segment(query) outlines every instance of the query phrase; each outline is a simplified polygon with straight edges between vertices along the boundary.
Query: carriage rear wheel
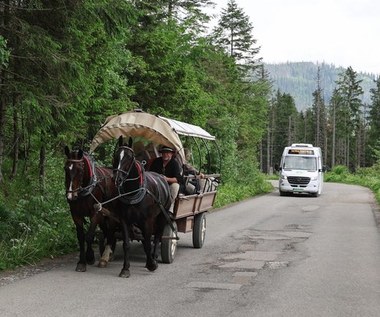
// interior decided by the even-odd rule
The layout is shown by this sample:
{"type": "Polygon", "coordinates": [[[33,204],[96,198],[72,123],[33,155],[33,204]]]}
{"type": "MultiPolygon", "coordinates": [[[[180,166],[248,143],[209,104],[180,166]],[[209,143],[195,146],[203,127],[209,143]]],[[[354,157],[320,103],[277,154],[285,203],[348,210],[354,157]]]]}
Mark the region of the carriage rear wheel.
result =
{"type": "Polygon", "coordinates": [[[195,216],[193,230],[193,244],[194,248],[202,248],[202,247],[204,243],[206,232],[206,218],[205,213],[202,213],[195,216]]]}
{"type": "Polygon", "coordinates": [[[163,263],[167,263],[169,264],[173,262],[175,256],[177,245],[176,234],[177,230],[177,226],[175,221],[172,222],[174,228],[176,232],[173,231],[172,227],[168,224],[166,224],[164,228],[162,241],[161,244],[161,255],[162,261],[163,263]]]}

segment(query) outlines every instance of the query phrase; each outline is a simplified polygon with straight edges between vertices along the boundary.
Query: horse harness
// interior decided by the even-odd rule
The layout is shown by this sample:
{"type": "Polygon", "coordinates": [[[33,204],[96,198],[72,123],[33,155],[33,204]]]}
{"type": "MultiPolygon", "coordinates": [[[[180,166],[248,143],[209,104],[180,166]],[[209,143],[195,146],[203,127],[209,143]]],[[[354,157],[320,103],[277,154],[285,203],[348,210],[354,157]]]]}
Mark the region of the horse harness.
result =
{"type": "Polygon", "coordinates": [[[107,190],[108,186],[102,186],[101,182],[103,179],[107,182],[109,178],[104,171],[100,168],[95,166],[95,161],[91,158],[90,160],[88,156],[84,155],[81,159],[67,159],[67,162],[72,163],[78,163],[81,165],[80,172],[81,173],[80,177],[83,178],[84,168],[84,164],[86,164],[89,170],[90,178],[89,184],[84,187],[80,186],[76,189],[72,190],[66,190],[66,193],[71,193],[78,192],[78,197],[85,197],[91,194],[93,198],[97,201],[97,200],[92,193],[96,186],[98,186],[102,192],[107,198],[111,195],[107,190]],[[101,172],[101,178],[98,178],[97,172],[101,172]]]}
{"type": "MultiPolygon", "coordinates": [[[[159,185],[157,181],[154,177],[150,177],[150,174],[146,174],[143,166],[140,162],[136,160],[133,154],[133,159],[128,167],[126,171],[119,169],[115,171],[123,173],[123,178],[121,182],[118,186],[119,198],[124,204],[131,205],[137,204],[142,201],[146,194],[150,195],[159,207],[170,226],[172,230],[176,233],[176,238],[178,241],[177,231],[174,227],[172,223],[171,218],[168,212],[163,205],[162,200],[161,191],[158,191],[158,198],[152,191],[147,188],[147,176],[155,183],[157,188],[159,188],[159,185]],[[139,179],[139,188],[129,192],[125,192],[123,185],[128,181],[135,181],[139,179]],[[138,172],[138,176],[134,178],[128,178],[133,166],[135,166],[138,172]]],[[[123,146],[123,148],[127,149],[133,153],[133,150],[127,147],[123,146]]],[[[162,185],[165,180],[160,178],[162,185]]],[[[166,192],[167,196],[170,197],[170,193],[166,192]]],[[[102,204],[109,203],[108,202],[102,204]]]]}

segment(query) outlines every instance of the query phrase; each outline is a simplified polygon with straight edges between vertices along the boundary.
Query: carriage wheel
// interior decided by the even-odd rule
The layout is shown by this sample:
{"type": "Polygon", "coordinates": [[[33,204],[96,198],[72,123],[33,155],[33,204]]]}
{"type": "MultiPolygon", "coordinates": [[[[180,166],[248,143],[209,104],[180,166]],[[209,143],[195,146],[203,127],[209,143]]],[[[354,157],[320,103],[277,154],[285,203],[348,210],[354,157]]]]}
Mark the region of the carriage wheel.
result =
{"type": "MultiPolygon", "coordinates": [[[[165,263],[169,263],[169,264],[173,262],[175,255],[177,246],[176,233],[177,232],[174,232],[169,224],[166,224],[164,228],[163,234],[163,238],[161,244],[161,254],[162,262],[165,263]],[[166,237],[171,237],[169,238],[164,238],[166,237]]],[[[175,221],[172,222],[173,226],[175,230],[176,231],[177,231],[177,226],[175,221]]]]}
{"type": "Polygon", "coordinates": [[[206,218],[205,213],[202,213],[195,216],[193,230],[193,244],[194,248],[202,248],[202,247],[204,243],[206,232],[206,218]]]}

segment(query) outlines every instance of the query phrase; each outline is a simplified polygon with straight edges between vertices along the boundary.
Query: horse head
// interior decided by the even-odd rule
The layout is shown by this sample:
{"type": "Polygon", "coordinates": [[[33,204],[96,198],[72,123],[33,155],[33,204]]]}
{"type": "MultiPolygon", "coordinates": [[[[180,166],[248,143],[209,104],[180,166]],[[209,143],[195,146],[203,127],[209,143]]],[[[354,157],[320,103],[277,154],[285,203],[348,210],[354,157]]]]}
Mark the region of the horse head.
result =
{"type": "Polygon", "coordinates": [[[68,147],[69,146],[65,146],[65,153],[67,157],[64,169],[65,169],[65,179],[66,197],[68,201],[72,201],[77,200],[81,193],[84,187],[90,183],[92,176],[92,170],[91,165],[88,158],[80,148],[80,150],[70,151],[68,147]]]}
{"type": "Polygon", "coordinates": [[[131,137],[127,146],[123,142],[123,138],[124,137],[120,136],[118,142],[118,146],[114,153],[113,162],[113,169],[115,184],[117,187],[121,187],[129,176],[132,168],[135,164],[135,156],[134,152],[132,148],[132,141],[131,137]]]}

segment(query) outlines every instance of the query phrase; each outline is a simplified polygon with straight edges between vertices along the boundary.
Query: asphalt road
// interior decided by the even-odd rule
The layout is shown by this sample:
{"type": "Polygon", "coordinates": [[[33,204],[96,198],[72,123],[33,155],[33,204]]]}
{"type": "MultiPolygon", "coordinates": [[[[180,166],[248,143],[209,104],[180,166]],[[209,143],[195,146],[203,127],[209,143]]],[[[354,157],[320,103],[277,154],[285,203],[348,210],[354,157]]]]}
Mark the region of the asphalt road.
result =
{"type": "Polygon", "coordinates": [[[380,316],[380,231],[376,224],[379,212],[370,191],[361,187],[326,183],[323,194],[317,198],[300,196],[292,197],[280,197],[278,191],[248,200],[208,214],[206,241],[202,249],[192,248],[191,233],[181,234],[176,257],[172,264],[159,264],[158,270],[152,273],[144,268],[145,262],[142,246],[134,241],[132,250],[131,277],[127,279],[117,277],[122,267],[121,246],[117,248],[116,259],[104,270],[91,265],[85,273],[74,272],[77,254],[21,270],[13,274],[0,274],[0,316],[156,316],[178,317],[239,316],[380,316]]]}

